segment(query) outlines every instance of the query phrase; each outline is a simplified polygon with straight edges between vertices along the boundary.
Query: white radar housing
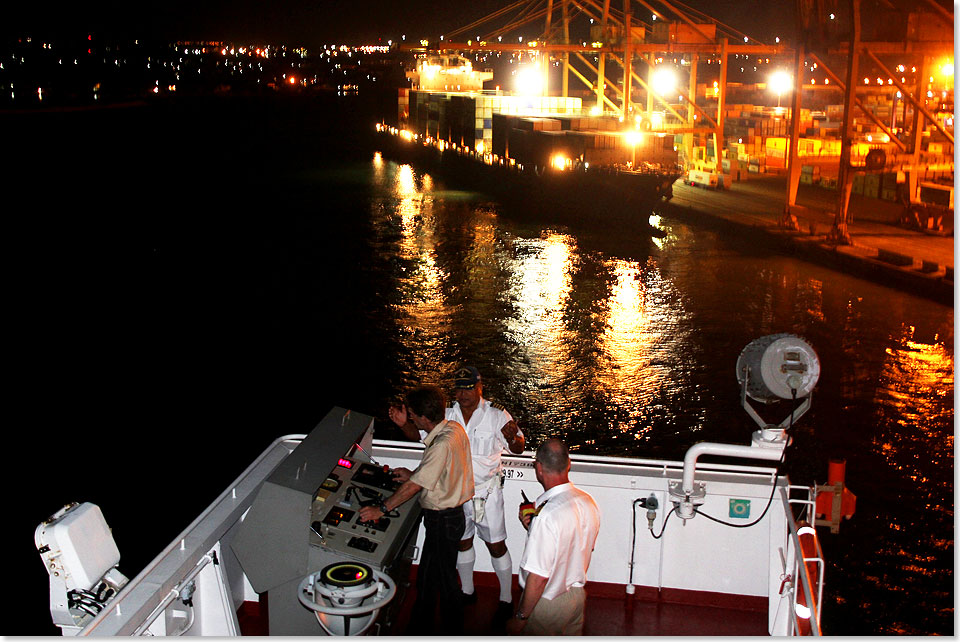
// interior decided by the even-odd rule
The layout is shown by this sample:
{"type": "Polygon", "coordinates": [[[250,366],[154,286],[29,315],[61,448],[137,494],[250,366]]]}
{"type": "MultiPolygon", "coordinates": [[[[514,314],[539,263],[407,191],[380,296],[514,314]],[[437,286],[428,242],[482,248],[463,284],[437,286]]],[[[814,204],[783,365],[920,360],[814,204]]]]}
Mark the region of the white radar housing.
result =
{"type": "Polygon", "coordinates": [[[796,335],[783,333],[770,335],[754,340],[743,349],[737,361],[737,372],[738,382],[743,386],[746,382],[745,391],[750,398],[763,403],[772,403],[780,400],[799,399],[809,396],[819,379],[820,366],[817,354],[807,342],[796,335]]]}

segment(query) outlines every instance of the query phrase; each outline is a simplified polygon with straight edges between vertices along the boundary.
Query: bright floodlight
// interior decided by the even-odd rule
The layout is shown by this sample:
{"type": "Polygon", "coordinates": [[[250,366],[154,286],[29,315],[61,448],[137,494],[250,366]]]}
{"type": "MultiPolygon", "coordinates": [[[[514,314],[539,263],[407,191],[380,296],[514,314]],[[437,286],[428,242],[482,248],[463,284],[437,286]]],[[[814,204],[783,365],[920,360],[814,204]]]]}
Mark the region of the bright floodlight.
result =
{"type": "Polygon", "coordinates": [[[516,90],[522,95],[541,95],[543,84],[541,71],[538,67],[532,66],[528,66],[518,69],[516,76],[516,90]]]}
{"type": "Polygon", "coordinates": [[[651,85],[653,89],[657,94],[662,96],[669,93],[673,92],[677,84],[677,78],[675,70],[671,67],[667,66],[662,66],[655,69],[651,77],[651,85]]]}
{"type": "Polygon", "coordinates": [[[781,71],[777,71],[772,74],[769,79],[769,86],[778,96],[787,92],[791,89],[792,81],[792,77],[787,72],[781,71]]]}

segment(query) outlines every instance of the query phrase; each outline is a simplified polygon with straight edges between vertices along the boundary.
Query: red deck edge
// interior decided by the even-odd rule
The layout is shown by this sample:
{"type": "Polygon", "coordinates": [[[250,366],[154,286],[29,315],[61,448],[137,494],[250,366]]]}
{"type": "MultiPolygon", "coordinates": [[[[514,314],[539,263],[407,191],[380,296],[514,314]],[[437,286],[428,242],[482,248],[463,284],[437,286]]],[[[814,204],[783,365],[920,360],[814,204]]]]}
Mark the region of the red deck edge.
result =
{"type": "Polygon", "coordinates": [[[241,636],[265,636],[269,635],[269,627],[267,601],[269,596],[265,593],[260,595],[260,601],[244,601],[237,611],[237,617],[241,636]]]}
{"type": "MultiPolygon", "coordinates": [[[[674,588],[663,588],[658,590],[656,587],[636,585],[634,599],[651,603],[664,603],[714,607],[732,610],[760,612],[766,612],[768,608],[768,599],[764,596],[753,596],[674,588]]],[[[626,587],[622,584],[590,581],[585,588],[589,595],[607,598],[620,598],[626,596],[626,587]]],[[[474,585],[488,587],[499,587],[499,582],[494,573],[477,571],[474,575],[474,585]]],[[[515,596],[519,596],[520,592],[518,577],[513,575],[513,591],[515,596]]],[[[414,585],[418,566],[412,565],[410,573],[410,580],[414,585]]]]}
{"type": "MultiPolygon", "coordinates": [[[[704,591],[670,588],[659,589],[648,586],[636,586],[633,601],[646,604],[668,604],[715,608],[745,612],[765,613],[768,607],[767,598],[759,596],[736,595],[704,591]]],[[[267,635],[269,631],[267,612],[267,594],[262,594],[259,601],[244,601],[237,611],[238,620],[241,634],[245,636],[253,635],[260,636],[267,635]]],[[[631,601],[624,584],[600,582],[590,582],[586,585],[589,598],[615,599],[622,608],[631,601]]],[[[475,586],[496,590],[500,585],[496,576],[493,572],[475,572],[475,586]]],[[[515,603],[521,593],[517,576],[513,575],[513,593],[515,603]]],[[[410,582],[415,585],[417,566],[413,565],[410,572],[410,582]]]]}

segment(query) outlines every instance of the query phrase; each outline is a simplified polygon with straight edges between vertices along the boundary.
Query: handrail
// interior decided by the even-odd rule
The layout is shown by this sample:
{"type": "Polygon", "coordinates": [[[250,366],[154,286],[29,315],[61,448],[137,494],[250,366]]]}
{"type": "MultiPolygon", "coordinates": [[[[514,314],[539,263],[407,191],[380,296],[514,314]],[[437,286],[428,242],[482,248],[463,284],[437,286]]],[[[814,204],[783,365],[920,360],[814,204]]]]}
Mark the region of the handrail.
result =
{"type": "MultiPolygon", "coordinates": [[[[789,529],[788,538],[794,552],[793,567],[793,576],[795,580],[795,585],[790,602],[793,612],[790,618],[792,634],[797,635],[795,620],[797,611],[797,585],[802,590],[808,604],[815,604],[817,609],[811,609],[809,616],[811,635],[816,636],[822,635],[820,627],[820,615],[824,568],[822,550],[817,539],[817,553],[819,557],[805,558],[799,540],[798,526],[789,507],[794,501],[787,497],[786,515],[789,529]],[[817,581],[817,599],[814,601],[814,592],[810,577],[806,567],[806,561],[816,561],[820,568],[817,581]]],[[[799,500],[803,503],[810,503],[805,500],[799,500]]],[[[789,488],[797,488],[793,486],[789,488]]]]}
{"type": "MultiPolygon", "coordinates": [[[[204,542],[215,543],[222,535],[226,521],[225,516],[239,513],[248,506],[260,484],[279,463],[278,447],[291,451],[307,435],[299,434],[289,434],[277,438],[196,518],[158,555],[138,574],[128,582],[118,594],[81,631],[80,635],[130,635],[132,631],[119,628],[141,618],[147,618],[155,608],[154,593],[158,590],[145,581],[157,569],[165,566],[180,567],[191,563],[196,564],[212,549],[204,542]],[[214,515],[223,524],[198,532],[207,519],[214,515]]],[[[180,582],[170,579],[168,586],[173,587],[180,582]]]]}
{"type": "Polygon", "coordinates": [[[182,594],[184,588],[188,586],[207,565],[216,560],[216,549],[213,549],[202,557],[193,570],[180,580],[175,587],[170,590],[164,598],[154,609],[151,613],[134,631],[131,635],[133,637],[142,636],[154,622],[172,602],[182,594]]]}
{"type": "MultiPolygon", "coordinates": [[[[683,461],[668,461],[653,459],[599,455],[591,455],[571,453],[570,457],[573,462],[625,465],[639,468],[666,469],[680,471],[683,467],[683,461]]],[[[739,465],[717,462],[698,462],[698,469],[710,471],[770,475],[778,473],[775,467],[739,465]]],[[[374,445],[379,447],[409,450],[423,450],[423,444],[419,442],[389,440],[374,438],[374,445]]],[[[503,454],[503,460],[518,459],[531,459],[535,453],[532,449],[519,454],[503,454]]]]}

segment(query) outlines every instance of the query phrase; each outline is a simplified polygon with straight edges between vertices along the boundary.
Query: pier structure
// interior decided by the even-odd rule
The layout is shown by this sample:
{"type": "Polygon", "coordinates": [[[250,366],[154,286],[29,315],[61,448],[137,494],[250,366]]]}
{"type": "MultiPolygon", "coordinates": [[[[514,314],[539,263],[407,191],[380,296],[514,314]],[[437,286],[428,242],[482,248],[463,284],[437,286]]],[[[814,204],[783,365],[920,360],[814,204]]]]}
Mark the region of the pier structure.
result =
{"type": "Polygon", "coordinates": [[[771,109],[780,128],[766,140],[765,154],[777,154],[769,170],[787,174],[781,224],[794,228],[798,184],[822,181],[821,186],[837,190],[832,240],[849,244],[850,194],[867,184],[872,192],[903,204],[905,222],[913,215],[916,227],[940,230],[943,216],[953,217],[953,13],[934,0],[797,0],[795,24],[771,43],[759,40],[679,2],[664,0],[622,0],[622,8],[609,0],[520,0],[435,39],[400,46],[418,56],[474,52],[521,54],[537,61],[541,69],[540,96],[581,97],[584,114],[617,117],[623,131],[672,137],[688,181],[722,189],[756,171],[764,171],[763,156],[744,149],[744,136],[736,130],[748,117],[762,112],[727,102],[732,91],[743,91],[742,83],[731,82],[730,69],[742,61],[763,61],[781,69],[780,75],[754,87],[776,93],[778,106],[771,109]],[[560,66],[560,82],[553,88],[548,81],[550,64],[560,66]],[[825,116],[820,107],[832,99],[841,109],[825,116]],[[536,38],[517,38],[515,33],[534,27],[536,38]],[[804,108],[805,101],[813,102],[814,110],[804,108]]]}

